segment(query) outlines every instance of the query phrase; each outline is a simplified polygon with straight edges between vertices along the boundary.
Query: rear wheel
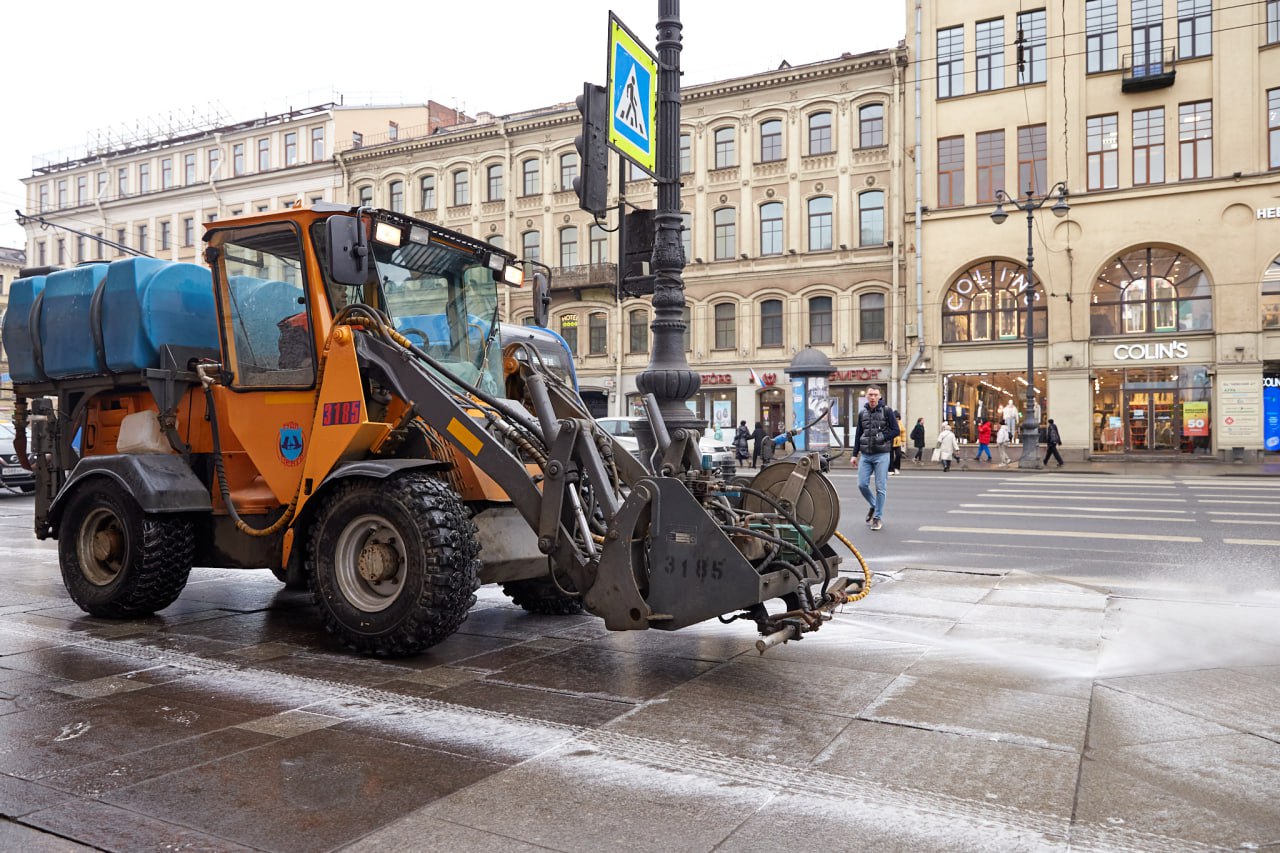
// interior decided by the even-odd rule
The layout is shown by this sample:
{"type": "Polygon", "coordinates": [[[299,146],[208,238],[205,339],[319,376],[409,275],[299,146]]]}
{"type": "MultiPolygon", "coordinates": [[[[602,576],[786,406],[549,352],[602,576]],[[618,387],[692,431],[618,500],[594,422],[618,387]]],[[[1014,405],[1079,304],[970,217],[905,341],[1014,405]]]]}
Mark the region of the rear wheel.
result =
{"type": "Polygon", "coordinates": [[[193,526],[189,520],[143,512],[136,502],[115,483],[103,480],[81,482],[62,514],[59,529],[59,560],[65,587],[78,606],[92,615],[111,618],[128,618],[149,615],[174,603],[184,587],[191,569],[194,546],[193,526]]]}
{"type": "Polygon", "coordinates": [[[411,473],[387,480],[354,479],[337,485],[319,511],[309,546],[309,579],[326,628],[346,646],[365,655],[398,656],[418,653],[450,636],[461,625],[475,600],[479,567],[476,532],[455,492],[442,482],[422,473],[411,473]]]}
{"type": "Polygon", "coordinates": [[[584,609],[581,597],[569,596],[560,591],[549,578],[535,578],[504,583],[502,587],[503,591],[516,604],[528,612],[543,615],[574,615],[582,613],[584,609]]]}

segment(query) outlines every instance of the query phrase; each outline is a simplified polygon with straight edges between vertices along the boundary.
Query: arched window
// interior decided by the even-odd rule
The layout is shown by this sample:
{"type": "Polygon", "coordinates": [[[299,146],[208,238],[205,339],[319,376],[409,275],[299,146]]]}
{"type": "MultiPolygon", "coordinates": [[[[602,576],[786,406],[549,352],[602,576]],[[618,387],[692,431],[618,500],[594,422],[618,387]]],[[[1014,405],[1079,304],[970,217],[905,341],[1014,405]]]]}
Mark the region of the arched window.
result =
{"type": "Polygon", "coordinates": [[[778,299],[767,299],[760,304],[760,347],[780,347],[784,345],[783,318],[783,302],[778,299]]]}
{"type": "Polygon", "coordinates": [[[776,118],[763,122],[760,126],[760,162],[775,162],[783,159],[783,147],[782,122],[776,118]]]}
{"type": "Polygon", "coordinates": [[[629,312],[628,317],[628,324],[629,342],[628,351],[633,354],[640,354],[647,353],[649,349],[649,318],[648,311],[644,309],[636,309],[629,312]]]}
{"type": "Polygon", "coordinates": [[[1170,247],[1148,246],[1128,251],[1109,262],[1095,280],[1090,301],[1091,336],[1102,336],[1207,330],[1212,328],[1212,304],[1209,278],[1195,262],[1180,250],[1170,247]]]}
{"type": "Polygon", "coordinates": [[[858,196],[859,210],[859,223],[860,227],[859,246],[870,246],[881,245],[885,244],[884,192],[879,190],[863,192],[858,196]]]}
{"type": "Polygon", "coordinates": [[[715,349],[732,349],[736,347],[736,306],[732,303],[721,303],[714,306],[714,325],[715,349]]]}
{"type": "Polygon", "coordinates": [[[541,195],[540,164],[538,158],[528,158],[521,162],[522,180],[522,197],[541,195]]]}
{"type": "MultiPolygon", "coordinates": [[[[944,343],[979,341],[1025,341],[1026,301],[1027,280],[1024,266],[1008,260],[990,260],[973,265],[954,280],[944,298],[942,313],[944,343]]],[[[1047,313],[1042,285],[1036,279],[1031,288],[1034,338],[1045,338],[1047,330],[1047,313]]]]}
{"type": "Polygon", "coordinates": [[[714,212],[715,246],[714,258],[720,260],[733,258],[736,251],[736,210],[732,208],[722,208],[714,212]]]}
{"type": "Polygon", "coordinates": [[[821,196],[808,200],[808,217],[809,251],[820,251],[832,249],[833,223],[833,205],[831,197],[821,196]]]}
{"type": "Polygon", "coordinates": [[[403,180],[395,180],[390,182],[388,189],[389,209],[394,212],[403,213],[405,208],[404,189],[405,185],[403,180]]]}
{"type": "Polygon", "coordinates": [[[420,199],[420,204],[419,209],[425,211],[435,210],[436,206],[436,180],[434,175],[424,175],[419,179],[420,199]]]}
{"type": "Polygon", "coordinates": [[[503,200],[504,196],[503,175],[503,168],[502,164],[493,164],[486,167],[486,182],[487,190],[486,201],[493,202],[503,200]]]}
{"type": "Polygon", "coordinates": [[[469,172],[464,169],[459,169],[451,173],[453,188],[453,206],[470,204],[469,191],[469,172]]]}
{"type": "Polygon", "coordinates": [[[737,164],[736,158],[734,129],[730,127],[721,127],[714,132],[714,168],[718,169],[731,167],[737,164]]]}
{"type": "Polygon", "coordinates": [[[540,261],[540,232],[534,230],[521,233],[521,237],[522,255],[524,260],[536,261],[540,261]]]}
{"type": "Polygon", "coordinates": [[[832,114],[827,111],[815,113],[809,116],[808,124],[809,132],[809,155],[829,154],[833,149],[832,122],[832,114]]]}
{"type": "Polygon", "coordinates": [[[559,156],[559,183],[558,190],[564,192],[572,189],[572,182],[578,175],[578,155],[575,153],[564,153],[559,156]]]}
{"type": "Polygon", "coordinates": [[[371,207],[373,203],[373,187],[369,185],[358,188],[358,198],[360,207],[371,207]]]}
{"type": "Polygon", "coordinates": [[[1280,255],[1270,265],[1262,279],[1261,300],[1262,327],[1266,329],[1280,329],[1280,255]]]}
{"type": "Polygon", "coordinates": [[[884,135],[884,104],[871,104],[859,108],[859,148],[881,147],[885,144],[884,135]]]}
{"type": "Polygon", "coordinates": [[[761,256],[774,255],[781,255],[783,251],[783,204],[779,202],[769,202],[760,206],[760,233],[759,252],[761,256]]]}
{"type": "Polygon", "coordinates": [[[809,298],[809,344],[831,344],[833,340],[833,305],[831,296],[817,296],[809,298]]]}
{"type": "Polygon", "coordinates": [[[859,333],[858,340],[862,342],[885,341],[885,294],[881,292],[870,292],[859,295],[859,333]]]}
{"type": "Polygon", "coordinates": [[[560,266],[569,267],[578,265],[578,226],[567,226],[559,230],[560,266]]]}

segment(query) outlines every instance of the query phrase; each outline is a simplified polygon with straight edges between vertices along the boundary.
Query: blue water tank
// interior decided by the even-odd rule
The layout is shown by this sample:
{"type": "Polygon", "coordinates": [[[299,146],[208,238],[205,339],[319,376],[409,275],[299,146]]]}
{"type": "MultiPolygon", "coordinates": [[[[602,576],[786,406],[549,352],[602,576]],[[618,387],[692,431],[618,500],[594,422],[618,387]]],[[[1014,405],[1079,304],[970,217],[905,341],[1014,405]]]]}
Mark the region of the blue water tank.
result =
{"type": "Polygon", "coordinates": [[[95,292],[106,276],[107,264],[90,264],[51,273],[46,276],[38,331],[42,343],[44,372],[51,378],[65,378],[99,375],[105,373],[105,366],[99,357],[92,338],[91,309],[95,292]]]}
{"type": "Polygon", "coordinates": [[[101,314],[101,331],[107,367],[116,372],[131,372],[159,366],[159,348],[163,343],[217,349],[220,344],[210,271],[202,266],[138,257],[111,263],[105,280],[101,314]]]}
{"type": "Polygon", "coordinates": [[[9,361],[9,371],[14,382],[39,382],[48,379],[40,369],[35,356],[33,336],[30,322],[32,306],[36,298],[44,290],[46,275],[16,279],[12,285],[7,309],[5,313],[3,327],[0,332],[9,361]]]}

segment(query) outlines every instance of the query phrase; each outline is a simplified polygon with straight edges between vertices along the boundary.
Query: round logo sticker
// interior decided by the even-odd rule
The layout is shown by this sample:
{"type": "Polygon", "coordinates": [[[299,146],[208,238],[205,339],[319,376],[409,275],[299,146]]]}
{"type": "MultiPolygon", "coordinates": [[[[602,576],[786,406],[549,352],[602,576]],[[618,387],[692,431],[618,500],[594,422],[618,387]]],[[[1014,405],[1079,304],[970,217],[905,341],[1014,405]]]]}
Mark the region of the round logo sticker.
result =
{"type": "Polygon", "coordinates": [[[283,464],[290,467],[300,464],[304,446],[304,440],[301,426],[295,422],[286,422],[280,428],[277,451],[283,464]]]}

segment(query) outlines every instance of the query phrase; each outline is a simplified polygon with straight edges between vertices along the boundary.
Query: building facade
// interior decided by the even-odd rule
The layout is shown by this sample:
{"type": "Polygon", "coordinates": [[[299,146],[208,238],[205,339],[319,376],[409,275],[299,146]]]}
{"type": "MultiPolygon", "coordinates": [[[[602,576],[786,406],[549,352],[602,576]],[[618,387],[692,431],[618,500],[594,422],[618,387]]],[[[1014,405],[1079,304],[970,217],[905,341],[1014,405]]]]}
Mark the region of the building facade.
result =
{"type": "Polygon", "coordinates": [[[910,415],[924,417],[932,430],[946,417],[971,441],[979,420],[1009,402],[1025,409],[1027,287],[1031,287],[1035,399],[1043,418],[1055,418],[1069,454],[1095,458],[1234,459],[1280,449],[1280,133],[1280,2],[1215,3],[1208,0],[1066,0],[1052,9],[1008,0],[974,0],[964,3],[908,2],[907,37],[913,53],[906,93],[906,115],[920,114],[915,146],[921,198],[907,216],[920,281],[911,309],[920,319],[919,358],[910,379],[910,415]],[[1028,187],[1037,200],[1062,181],[1069,192],[1065,218],[1050,215],[1055,198],[1032,216],[1033,277],[1027,280],[1027,214],[1006,203],[1009,222],[998,228],[991,218],[999,189],[1026,202],[1028,187]]]}
{"type": "MultiPolygon", "coordinates": [[[[683,89],[682,95],[681,164],[689,362],[702,375],[702,389],[690,405],[712,424],[727,429],[743,419],[779,428],[794,421],[785,367],[808,345],[826,352],[836,369],[831,381],[843,420],[869,382],[893,386],[904,358],[901,221],[901,97],[906,51],[883,50],[683,89]]],[[[598,416],[639,414],[635,378],[649,364],[650,312],[647,298],[616,298],[616,213],[599,223],[580,208],[571,184],[579,166],[573,139],[580,131],[580,115],[571,103],[500,118],[481,113],[476,123],[344,153],[349,199],[407,212],[493,242],[553,269],[550,324],[573,348],[583,398],[598,416]]],[[[628,169],[622,188],[627,204],[651,209],[657,202],[652,180],[628,169]]],[[[515,323],[530,322],[532,311],[528,290],[509,293],[503,316],[515,323]]],[[[610,171],[611,204],[617,205],[618,171],[610,171]]]]}
{"type": "Polygon", "coordinates": [[[26,179],[27,212],[84,234],[28,223],[28,256],[31,266],[67,266],[86,261],[112,260],[125,254],[122,245],[163,259],[197,262],[205,223],[221,218],[277,210],[298,202],[337,201],[345,196],[342,151],[382,142],[401,134],[423,133],[466,117],[433,102],[426,105],[380,107],[325,104],[246,121],[180,133],[156,132],[149,136],[116,141],[81,156],[42,166],[26,179]]]}
{"type": "MultiPolygon", "coordinates": [[[[23,249],[0,247],[0,327],[2,327],[4,316],[8,309],[9,294],[12,283],[18,276],[20,270],[26,266],[26,256],[23,249]]],[[[0,337],[0,422],[6,422],[8,417],[12,412],[13,397],[11,383],[8,378],[8,359],[2,337],[0,337]]]]}

